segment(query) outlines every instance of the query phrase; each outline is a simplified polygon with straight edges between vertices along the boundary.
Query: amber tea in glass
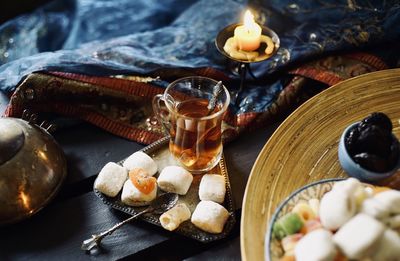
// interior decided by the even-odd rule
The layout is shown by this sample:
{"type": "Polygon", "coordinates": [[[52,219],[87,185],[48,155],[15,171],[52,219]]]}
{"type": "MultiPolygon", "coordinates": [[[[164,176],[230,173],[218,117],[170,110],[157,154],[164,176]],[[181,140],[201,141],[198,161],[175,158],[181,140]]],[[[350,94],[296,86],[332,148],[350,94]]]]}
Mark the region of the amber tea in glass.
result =
{"type": "Polygon", "coordinates": [[[215,166],[219,161],[221,157],[223,148],[221,137],[221,133],[222,117],[228,106],[230,101],[229,94],[225,87],[221,85],[222,91],[216,97],[216,102],[215,107],[210,108],[209,103],[211,99],[215,94],[216,81],[209,78],[201,77],[186,77],[178,80],[170,84],[162,95],[156,96],[153,101],[153,106],[156,113],[161,119],[164,122],[170,136],[169,148],[171,153],[179,162],[183,167],[195,174],[206,172],[215,166]],[[163,114],[160,105],[160,101],[164,102],[168,112],[167,114],[163,114]]]}

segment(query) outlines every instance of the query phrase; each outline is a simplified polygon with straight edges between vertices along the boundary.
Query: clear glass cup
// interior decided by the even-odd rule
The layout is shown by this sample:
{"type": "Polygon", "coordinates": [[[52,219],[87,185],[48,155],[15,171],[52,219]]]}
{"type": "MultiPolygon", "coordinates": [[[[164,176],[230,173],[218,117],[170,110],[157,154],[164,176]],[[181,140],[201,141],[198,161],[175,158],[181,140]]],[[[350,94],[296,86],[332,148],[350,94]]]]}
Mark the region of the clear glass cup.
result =
{"type": "Polygon", "coordinates": [[[222,155],[223,148],[221,136],[222,118],[227,109],[230,102],[230,96],[228,91],[222,84],[219,94],[215,95],[216,87],[218,82],[212,79],[204,77],[194,76],[179,79],[173,82],[168,86],[163,94],[156,95],[153,100],[153,110],[166,129],[170,137],[169,149],[171,153],[184,168],[195,174],[203,173],[211,169],[217,165],[222,155]],[[215,107],[210,109],[209,103],[213,96],[215,96],[215,107]]]}

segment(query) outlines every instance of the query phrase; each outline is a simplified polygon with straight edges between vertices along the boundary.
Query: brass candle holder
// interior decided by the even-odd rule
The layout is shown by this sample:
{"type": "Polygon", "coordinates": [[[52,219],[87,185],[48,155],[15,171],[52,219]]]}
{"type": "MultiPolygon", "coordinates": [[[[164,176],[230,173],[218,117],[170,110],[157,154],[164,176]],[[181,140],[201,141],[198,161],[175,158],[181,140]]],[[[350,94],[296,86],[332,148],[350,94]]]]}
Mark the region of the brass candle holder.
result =
{"type": "Polygon", "coordinates": [[[237,98],[243,89],[246,80],[247,72],[253,79],[257,79],[251,69],[250,64],[264,61],[276,54],[280,46],[280,39],[276,33],[268,27],[260,25],[262,29],[261,38],[261,43],[258,49],[249,52],[240,50],[235,44],[234,33],[235,28],[241,25],[239,22],[235,24],[232,24],[226,27],[219,32],[215,40],[215,45],[220,53],[230,59],[234,66],[230,66],[231,72],[240,76],[240,85],[239,89],[233,97],[233,101],[236,103],[237,98]]]}

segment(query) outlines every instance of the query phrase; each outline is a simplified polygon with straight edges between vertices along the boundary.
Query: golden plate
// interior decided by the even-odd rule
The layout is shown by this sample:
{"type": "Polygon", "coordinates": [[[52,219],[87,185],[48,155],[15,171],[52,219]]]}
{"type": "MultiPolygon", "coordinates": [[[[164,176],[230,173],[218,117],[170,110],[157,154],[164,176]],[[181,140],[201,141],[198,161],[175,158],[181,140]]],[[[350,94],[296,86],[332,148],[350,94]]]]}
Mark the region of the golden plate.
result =
{"type": "MultiPolygon", "coordinates": [[[[307,184],[323,179],[345,177],[346,175],[342,170],[338,161],[337,151],[339,138],[346,126],[365,117],[371,113],[377,111],[386,113],[392,120],[394,134],[400,138],[400,69],[393,69],[367,74],[344,81],[322,92],[305,103],[289,116],[279,127],[271,137],[260,153],[253,167],[246,187],[242,209],[241,230],[241,254],[243,260],[264,260],[264,240],[266,229],[272,215],[278,204],[295,190],[307,184]]],[[[393,176],[383,183],[398,189],[400,188],[400,173],[398,172],[393,176]]]]}

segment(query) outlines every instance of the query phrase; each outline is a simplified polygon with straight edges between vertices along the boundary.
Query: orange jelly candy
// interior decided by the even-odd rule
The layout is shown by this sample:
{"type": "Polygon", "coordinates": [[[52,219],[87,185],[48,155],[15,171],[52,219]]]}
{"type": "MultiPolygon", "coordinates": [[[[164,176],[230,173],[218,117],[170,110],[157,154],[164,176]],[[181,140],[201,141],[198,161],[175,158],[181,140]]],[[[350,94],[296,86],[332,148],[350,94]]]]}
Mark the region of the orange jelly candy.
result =
{"type": "Polygon", "coordinates": [[[156,178],[153,177],[148,174],[148,172],[143,169],[139,168],[134,168],[136,169],[132,169],[129,173],[129,177],[134,186],[141,192],[145,194],[148,194],[152,192],[156,185],[156,178]]]}

